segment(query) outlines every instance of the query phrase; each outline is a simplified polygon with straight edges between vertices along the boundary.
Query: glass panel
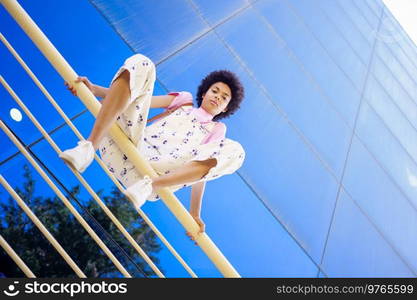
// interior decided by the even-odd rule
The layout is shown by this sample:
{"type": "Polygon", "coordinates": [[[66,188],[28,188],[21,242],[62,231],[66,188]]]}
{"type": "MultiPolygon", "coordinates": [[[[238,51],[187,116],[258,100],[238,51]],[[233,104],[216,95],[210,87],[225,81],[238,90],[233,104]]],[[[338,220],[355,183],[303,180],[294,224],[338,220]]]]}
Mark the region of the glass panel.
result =
{"type": "MultiPolygon", "coordinates": [[[[396,57],[395,54],[391,53],[387,48],[384,43],[378,43],[378,46],[376,50],[381,60],[394,75],[395,73],[395,77],[400,83],[404,88],[411,98],[417,99],[417,81],[408,73],[406,68],[404,68],[400,62],[396,57]]],[[[374,69],[378,66],[373,66],[374,69]]]]}
{"type": "Polygon", "coordinates": [[[263,1],[256,4],[256,8],[267,20],[277,33],[284,41],[290,51],[290,55],[302,64],[302,68],[310,73],[320,86],[334,103],[337,108],[345,117],[348,123],[353,126],[354,119],[359,99],[358,87],[355,87],[350,79],[349,74],[339,67],[320,44],[311,35],[300,23],[290,10],[280,1],[263,1]]]}
{"type": "Polygon", "coordinates": [[[411,201],[417,206],[417,191],[416,186],[417,167],[416,163],[409,155],[398,141],[392,135],[381,120],[369,106],[368,104],[364,103],[358,121],[357,133],[370,152],[371,152],[396,183],[411,201]]]}
{"type": "MultiPolygon", "coordinates": [[[[358,89],[362,87],[365,71],[365,66],[361,63],[356,55],[352,51],[347,42],[340,37],[340,33],[334,31],[334,27],[329,26],[324,23],[315,30],[308,29],[307,31],[319,42],[320,46],[324,48],[327,54],[330,55],[340,68],[345,71],[347,75],[358,89]]],[[[294,4],[290,4],[290,1],[286,1],[288,8],[282,6],[282,12],[288,15],[286,18],[294,19],[291,22],[296,23],[302,21],[298,19],[299,17],[294,11],[294,4]]],[[[292,36],[293,39],[304,37],[305,33],[300,36],[292,36]]],[[[303,45],[303,49],[307,49],[306,45],[303,45]]]]}
{"type": "MultiPolygon", "coordinates": [[[[74,5],[73,1],[48,1],[43,5],[30,1],[23,0],[19,2],[77,73],[81,76],[86,76],[94,83],[104,86],[108,85],[117,69],[132,52],[97,10],[87,1],[82,1],[74,5]],[[73,45],[83,45],[77,48],[73,45]]],[[[84,103],[67,91],[63,80],[10,16],[3,7],[0,7],[0,17],[2,24],[2,33],[69,117],[73,116],[85,109],[84,103]]],[[[12,88],[40,122],[49,131],[62,124],[62,120],[53,107],[16,60],[2,43],[0,49],[1,60],[0,71],[2,75],[12,88]]],[[[0,115],[26,143],[31,143],[41,136],[36,130],[27,125],[27,117],[23,116],[22,122],[18,125],[8,121],[10,109],[18,106],[5,89],[0,88],[0,95],[2,102],[0,109],[0,115]]]]}
{"type": "MultiPolygon", "coordinates": [[[[338,40],[343,44],[347,43],[350,47],[344,50],[354,59],[354,56],[358,56],[359,60],[366,64],[369,60],[369,56],[371,51],[371,45],[368,41],[364,39],[357,27],[350,20],[347,15],[338,5],[336,1],[329,1],[319,5],[315,2],[304,0],[299,1],[291,1],[292,5],[296,8],[298,12],[314,33],[318,35],[321,41],[327,41],[323,44],[327,46],[329,43],[329,39],[338,40]]],[[[339,54],[344,56],[345,51],[339,54]]]]}
{"type": "Polygon", "coordinates": [[[365,0],[362,2],[365,2],[378,18],[380,18],[384,5],[382,2],[382,0],[365,0]]]}
{"type": "MultiPolygon", "coordinates": [[[[376,29],[378,28],[379,21],[380,17],[380,15],[375,14],[375,13],[364,0],[351,0],[352,4],[357,7],[358,11],[361,12],[361,13],[370,25],[371,28],[376,29]]],[[[330,0],[323,0],[325,1],[329,1],[330,3],[330,0]]],[[[343,0],[339,1],[345,2],[347,2],[343,0]]]]}
{"type": "Polygon", "coordinates": [[[385,92],[381,85],[371,78],[370,79],[366,92],[366,97],[377,115],[381,118],[390,131],[417,163],[417,133],[416,129],[410,121],[406,117],[393,100],[393,98],[385,92]]]}
{"type": "Polygon", "coordinates": [[[413,277],[413,272],[404,263],[386,241],[363,214],[343,190],[338,199],[335,215],[326,249],[323,266],[329,277],[413,277]]]}
{"type": "Polygon", "coordinates": [[[383,61],[379,58],[375,56],[375,60],[373,64],[373,73],[370,77],[366,92],[366,97],[371,97],[375,92],[377,95],[382,93],[386,95],[391,98],[391,101],[395,103],[407,118],[413,125],[413,127],[417,128],[417,105],[410,96],[404,89],[393,73],[386,67],[383,61]],[[373,85],[378,83],[378,86],[374,87],[373,85]],[[380,89],[382,90],[376,90],[376,88],[380,89]]]}
{"type": "Polygon", "coordinates": [[[107,20],[113,24],[117,24],[117,31],[120,35],[136,53],[142,53],[151,58],[156,62],[165,59],[174,52],[179,50],[196,39],[200,35],[204,32],[209,30],[209,28],[198,15],[190,2],[179,0],[167,0],[155,2],[151,5],[147,2],[131,0],[125,1],[92,0],[91,2],[105,15],[107,20]]]}
{"type": "MultiPolygon", "coordinates": [[[[403,44],[403,40],[399,40],[398,43],[385,43],[386,49],[386,51],[377,51],[378,52],[383,52],[380,57],[385,60],[386,58],[389,62],[391,60],[390,59],[386,57],[394,57],[410,77],[412,79],[414,86],[415,84],[416,86],[417,82],[413,75],[417,72],[417,66],[414,62],[410,60],[410,56],[404,51],[402,46],[400,45],[403,44]]],[[[379,46],[378,49],[379,50],[379,46]]]]}
{"type": "Polygon", "coordinates": [[[411,204],[398,187],[357,139],[355,139],[346,171],[343,184],[345,188],[354,200],[375,225],[382,234],[388,243],[392,245],[406,263],[413,267],[416,271],[417,263],[417,254],[414,250],[417,246],[417,208],[411,204]]]}
{"type": "MultiPolygon", "coordinates": [[[[368,13],[366,8],[362,7],[362,11],[358,6],[358,4],[354,1],[349,1],[339,0],[337,1],[323,0],[319,3],[325,3],[321,6],[325,11],[329,7],[334,7],[335,10],[339,11],[338,16],[343,16],[347,20],[346,25],[346,30],[348,30],[350,24],[357,32],[361,33],[363,43],[367,43],[369,45],[373,45],[378,24],[377,20],[372,14],[371,18],[368,13]],[[371,23],[373,19],[375,22],[371,23]]],[[[337,18],[331,14],[329,14],[336,22],[337,18]]],[[[364,47],[361,43],[359,46],[364,47]]],[[[367,5],[362,2],[362,5],[367,5]]]]}
{"type": "Polygon", "coordinates": [[[215,25],[220,22],[226,19],[231,17],[246,6],[248,6],[248,2],[245,0],[234,0],[224,1],[220,3],[219,2],[215,2],[208,0],[194,0],[193,2],[197,7],[199,11],[202,15],[211,25],[215,25]]]}

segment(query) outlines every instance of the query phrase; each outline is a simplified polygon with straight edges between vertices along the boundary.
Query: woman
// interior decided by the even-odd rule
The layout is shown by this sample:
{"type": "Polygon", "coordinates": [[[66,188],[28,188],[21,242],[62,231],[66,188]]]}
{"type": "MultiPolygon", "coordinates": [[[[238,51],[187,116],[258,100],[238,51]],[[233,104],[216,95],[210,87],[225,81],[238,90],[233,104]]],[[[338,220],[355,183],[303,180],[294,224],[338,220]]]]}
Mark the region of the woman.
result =
{"type": "MultiPolygon", "coordinates": [[[[84,171],[93,160],[95,151],[99,149],[100,154],[107,167],[126,188],[125,194],[132,200],[136,207],[143,205],[146,200],[155,201],[159,199],[156,193],[160,188],[168,187],[174,192],[182,187],[192,185],[192,194],[190,212],[200,227],[200,232],[205,231],[205,224],[200,218],[202,198],[205,186],[205,182],[234,172],[243,164],[245,152],[239,143],[225,137],[226,125],[218,120],[228,117],[237,110],[244,96],[244,88],[234,73],[226,70],[214,71],[204,78],[199,85],[196,98],[198,107],[194,107],[192,95],[187,91],[160,96],[152,96],[156,76],[155,67],[151,60],[142,54],[135,54],[127,59],[114,76],[108,89],[91,83],[86,77],[80,77],[74,82],[84,82],[96,97],[104,98],[91,133],[87,140],[78,142],[78,146],[61,153],[60,157],[80,172],[84,171]],[[154,178],[139,173],[123,152],[107,133],[110,127],[115,121],[148,161],[159,176],[154,178]],[[161,118],[147,127],[146,124],[149,108],[166,108],[161,118]]],[[[65,82],[71,92],[76,95],[74,88],[65,82]]]]}

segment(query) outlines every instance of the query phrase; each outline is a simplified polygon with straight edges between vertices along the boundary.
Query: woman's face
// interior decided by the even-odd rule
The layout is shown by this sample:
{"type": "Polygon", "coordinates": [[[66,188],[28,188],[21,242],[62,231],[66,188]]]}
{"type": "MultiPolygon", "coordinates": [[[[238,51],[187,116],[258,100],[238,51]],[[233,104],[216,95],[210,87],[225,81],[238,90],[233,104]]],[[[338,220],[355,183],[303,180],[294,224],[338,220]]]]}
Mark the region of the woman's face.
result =
{"type": "Polygon", "coordinates": [[[203,96],[201,107],[214,116],[218,115],[220,113],[227,111],[227,106],[232,98],[231,91],[228,85],[222,82],[217,82],[213,84],[210,87],[203,96]]]}

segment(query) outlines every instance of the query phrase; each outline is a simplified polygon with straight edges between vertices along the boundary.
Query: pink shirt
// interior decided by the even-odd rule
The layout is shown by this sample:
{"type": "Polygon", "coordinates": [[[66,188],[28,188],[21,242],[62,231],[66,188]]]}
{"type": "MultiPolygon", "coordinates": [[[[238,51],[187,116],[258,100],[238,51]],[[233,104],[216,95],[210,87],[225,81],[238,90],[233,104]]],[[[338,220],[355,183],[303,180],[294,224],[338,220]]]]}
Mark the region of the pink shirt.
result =
{"type": "MultiPolygon", "coordinates": [[[[201,144],[204,144],[218,140],[224,139],[226,132],[226,125],[221,122],[214,122],[216,123],[211,133],[207,134],[201,144]]],[[[176,96],[172,102],[167,108],[168,109],[174,108],[185,103],[193,103],[192,94],[188,92],[182,91],[184,92],[172,92],[167,95],[174,95],[176,96]]],[[[214,116],[201,107],[197,108],[192,106],[192,112],[196,117],[199,122],[203,124],[212,122],[214,116]]]]}

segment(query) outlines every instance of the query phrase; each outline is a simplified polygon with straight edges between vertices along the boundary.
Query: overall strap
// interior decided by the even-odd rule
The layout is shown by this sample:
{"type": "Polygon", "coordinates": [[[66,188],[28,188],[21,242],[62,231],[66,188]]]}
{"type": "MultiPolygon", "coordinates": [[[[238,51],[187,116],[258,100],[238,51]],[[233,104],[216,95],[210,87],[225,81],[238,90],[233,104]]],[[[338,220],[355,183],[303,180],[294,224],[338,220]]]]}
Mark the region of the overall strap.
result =
{"type": "Polygon", "coordinates": [[[147,123],[151,122],[155,120],[166,116],[172,113],[179,108],[183,106],[193,106],[193,103],[185,103],[170,109],[168,109],[161,113],[155,116],[150,119],[147,120],[147,123]]]}

